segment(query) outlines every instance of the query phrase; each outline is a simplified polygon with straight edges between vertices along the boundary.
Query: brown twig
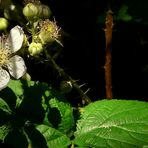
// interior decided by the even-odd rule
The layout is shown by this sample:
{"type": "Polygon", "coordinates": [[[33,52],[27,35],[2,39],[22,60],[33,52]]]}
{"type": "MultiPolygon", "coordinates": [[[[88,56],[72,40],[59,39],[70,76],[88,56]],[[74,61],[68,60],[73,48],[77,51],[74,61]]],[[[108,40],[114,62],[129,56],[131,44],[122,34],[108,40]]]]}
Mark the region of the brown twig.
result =
{"type": "Polygon", "coordinates": [[[105,65],[104,67],[105,71],[105,75],[106,91],[106,97],[107,99],[111,99],[113,98],[112,87],[112,83],[111,68],[111,51],[110,47],[111,49],[112,34],[113,24],[114,26],[113,21],[113,14],[111,10],[108,10],[106,17],[106,21],[105,23],[106,27],[104,31],[105,31],[106,46],[106,50],[105,65]]]}

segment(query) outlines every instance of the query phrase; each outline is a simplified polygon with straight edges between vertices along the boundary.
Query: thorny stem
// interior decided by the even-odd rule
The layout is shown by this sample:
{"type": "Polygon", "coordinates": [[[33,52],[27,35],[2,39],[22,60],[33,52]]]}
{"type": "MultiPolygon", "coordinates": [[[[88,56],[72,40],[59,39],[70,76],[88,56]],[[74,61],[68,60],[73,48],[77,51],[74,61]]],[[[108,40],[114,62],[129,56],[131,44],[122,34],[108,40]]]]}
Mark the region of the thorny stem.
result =
{"type": "Polygon", "coordinates": [[[111,10],[108,10],[106,17],[106,23],[105,21],[106,26],[105,30],[103,31],[105,31],[106,45],[106,57],[105,57],[106,59],[104,68],[105,70],[105,75],[106,91],[106,97],[107,99],[111,99],[113,98],[112,87],[112,83],[111,79],[112,81],[111,70],[111,51],[110,47],[111,49],[112,33],[112,29],[114,24],[113,23],[113,14],[111,10]]]}
{"type": "Polygon", "coordinates": [[[72,79],[72,77],[67,74],[64,70],[64,69],[61,68],[50,55],[45,49],[45,53],[47,58],[50,63],[51,66],[62,76],[65,80],[70,81],[73,86],[77,91],[80,95],[80,96],[82,99],[82,104],[89,104],[91,101],[89,97],[87,96],[85,92],[83,92],[83,91],[80,87],[76,82],[76,80],[72,79]]]}

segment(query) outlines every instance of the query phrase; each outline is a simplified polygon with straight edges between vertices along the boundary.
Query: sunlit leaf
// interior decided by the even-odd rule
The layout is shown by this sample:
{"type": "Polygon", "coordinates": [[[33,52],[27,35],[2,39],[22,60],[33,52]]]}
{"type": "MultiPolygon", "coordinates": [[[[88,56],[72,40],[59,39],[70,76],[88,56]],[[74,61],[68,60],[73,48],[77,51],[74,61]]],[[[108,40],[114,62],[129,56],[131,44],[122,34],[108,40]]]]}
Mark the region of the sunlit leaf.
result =
{"type": "Polygon", "coordinates": [[[147,145],[148,147],[148,104],[145,102],[136,101],[116,100],[109,101],[105,100],[101,101],[98,101],[89,105],[88,106],[84,108],[81,118],[78,122],[77,126],[77,130],[75,134],[76,139],[75,140],[75,144],[79,145],[79,146],[95,148],[97,147],[118,148],[139,148],[147,145]]]}

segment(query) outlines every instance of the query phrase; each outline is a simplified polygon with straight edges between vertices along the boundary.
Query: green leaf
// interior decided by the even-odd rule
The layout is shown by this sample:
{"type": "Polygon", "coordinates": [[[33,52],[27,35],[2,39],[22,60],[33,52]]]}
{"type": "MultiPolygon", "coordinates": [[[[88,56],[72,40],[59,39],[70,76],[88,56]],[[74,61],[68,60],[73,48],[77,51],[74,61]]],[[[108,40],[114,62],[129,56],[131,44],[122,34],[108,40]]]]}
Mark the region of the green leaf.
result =
{"type": "Polygon", "coordinates": [[[2,98],[7,104],[11,110],[12,111],[16,110],[15,109],[16,103],[17,98],[15,94],[11,89],[12,88],[6,87],[5,89],[1,90],[0,94],[0,98],[2,98]]]}
{"type": "Polygon", "coordinates": [[[0,140],[4,140],[4,139],[11,129],[10,125],[6,124],[2,125],[4,126],[0,126],[0,140]]]}
{"type": "Polygon", "coordinates": [[[29,147],[36,148],[47,148],[47,144],[45,139],[41,133],[36,129],[35,128],[34,126],[29,126],[24,128],[25,130],[25,132],[27,136],[26,135],[29,145],[31,146],[29,147]]]}
{"type": "Polygon", "coordinates": [[[98,101],[87,106],[81,111],[83,111],[80,119],[77,124],[77,130],[75,134],[75,138],[74,143],[81,147],[89,147],[94,148],[99,147],[99,148],[103,147],[112,148],[140,148],[144,146],[148,146],[148,104],[145,102],[136,101],[116,100],[107,101],[109,100],[104,100],[102,101],[98,101]]]}
{"type": "MultiPolygon", "coordinates": [[[[13,92],[13,96],[14,94],[16,96],[15,103],[15,107],[13,108],[17,108],[17,113],[21,114],[21,116],[25,118],[34,122],[40,122],[43,120],[45,112],[43,107],[42,104],[42,98],[45,94],[45,91],[50,89],[46,83],[41,83],[33,81],[17,80],[11,80],[8,86],[9,91],[13,92]]],[[[9,101],[11,99],[12,93],[11,94],[9,101]]],[[[6,92],[5,94],[5,99],[6,97],[6,92]]],[[[11,105],[11,102],[8,104],[11,105]]],[[[9,96],[8,92],[7,95],[9,96]]],[[[14,105],[14,102],[13,103],[14,105]]]]}
{"type": "Polygon", "coordinates": [[[119,11],[117,16],[117,20],[127,21],[131,21],[132,20],[132,16],[131,16],[127,13],[128,9],[128,6],[124,5],[123,4],[119,11]]]}
{"type": "Polygon", "coordinates": [[[0,98],[0,109],[8,113],[11,113],[11,110],[8,105],[5,101],[6,100],[4,100],[0,98]]]}
{"type": "Polygon", "coordinates": [[[57,130],[46,125],[39,125],[35,128],[40,131],[40,132],[44,137],[46,140],[47,144],[49,148],[67,148],[71,143],[70,139],[65,135],[57,130]]]}
{"type": "Polygon", "coordinates": [[[23,86],[21,85],[23,85],[20,80],[10,80],[8,84],[8,86],[16,95],[17,96],[19,97],[22,96],[24,89],[23,91],[23,86]]]}
{"type": "Polygon", "coordinates": [[[60,101],[56,99],[51,99],[49,102],[49,103],[51,107],[51,109],[49,113],[49,117],[50,119],[55,118],[61,118],[59,122],[61,122],[58,125],[58,130],[63,133],[66,134],[68,134],[71,130],[73,128],[74,124],[73,110],[72,108],[68,103],[60,101]],[[60,115],[59,117],[55,115],[56,112],[58,116],[58,111],[60,115]]]}

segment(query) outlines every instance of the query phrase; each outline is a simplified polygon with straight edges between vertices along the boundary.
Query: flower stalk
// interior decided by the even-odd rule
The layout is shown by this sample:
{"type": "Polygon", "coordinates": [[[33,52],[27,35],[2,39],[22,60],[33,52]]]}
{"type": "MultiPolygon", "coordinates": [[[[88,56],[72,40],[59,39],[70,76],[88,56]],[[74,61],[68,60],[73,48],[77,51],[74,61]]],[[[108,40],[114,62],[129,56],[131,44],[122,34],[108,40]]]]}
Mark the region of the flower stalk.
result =
{"type": "Polygon", "coordinates": [[[92,101],[90,99],[86,94],[77,83],[76,80],[75,80],[64,71],[65,70],[61,68],[50,55],[47,51],[46,49],[45,52],[47,58],[50,65],[51,67],[52,65],[52,68],[56,70],[66,81],[70,81],[72,85],[77,91],[82,99],[82,104],[85,105],[83,104],[88,104],[92,101]]]}

